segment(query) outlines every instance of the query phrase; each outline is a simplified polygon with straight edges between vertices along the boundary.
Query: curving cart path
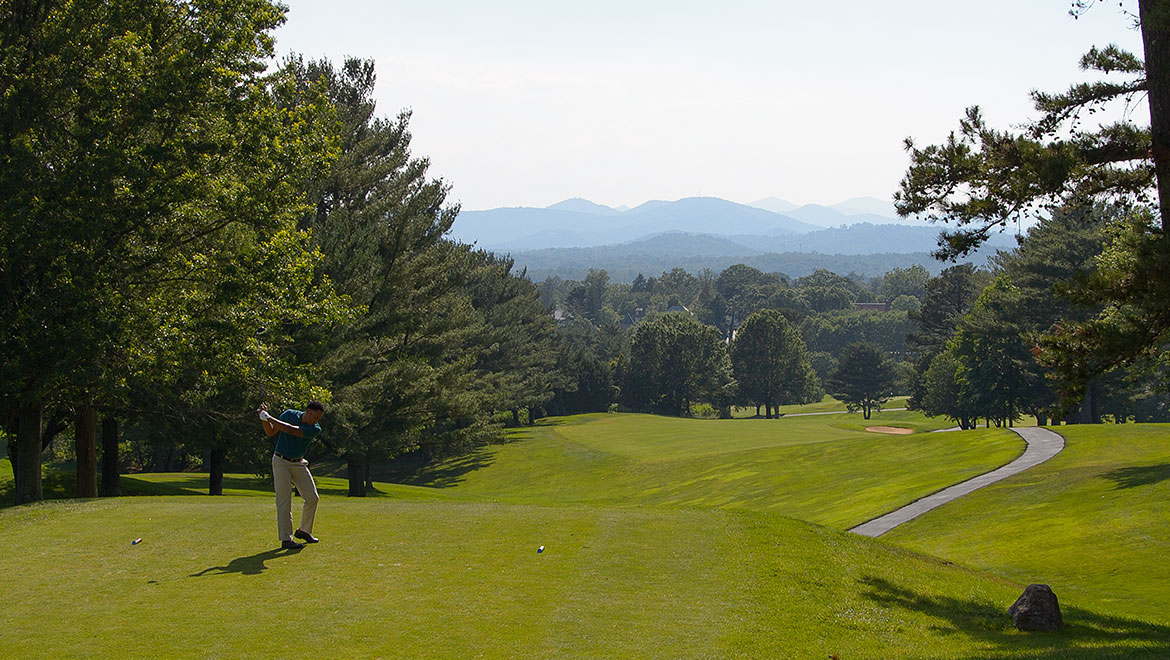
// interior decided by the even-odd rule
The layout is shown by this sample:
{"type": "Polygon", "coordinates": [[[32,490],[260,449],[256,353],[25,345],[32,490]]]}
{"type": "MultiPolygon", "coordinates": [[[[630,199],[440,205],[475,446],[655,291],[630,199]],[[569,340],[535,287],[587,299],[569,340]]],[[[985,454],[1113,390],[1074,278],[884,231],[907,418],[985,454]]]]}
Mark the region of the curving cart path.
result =
{"type": "Polygon", "coordinates": [[[1038,427],[1012,428],[1026,441],[1027,447],[1023,455],[1014,461],[1000,468],[947,488],[849,530],[860,535],[876,537],[931,510],[981,488],[1038,465],[1057,455],[1064,447],[1064,438],[1053,431],[1038,427]]]}

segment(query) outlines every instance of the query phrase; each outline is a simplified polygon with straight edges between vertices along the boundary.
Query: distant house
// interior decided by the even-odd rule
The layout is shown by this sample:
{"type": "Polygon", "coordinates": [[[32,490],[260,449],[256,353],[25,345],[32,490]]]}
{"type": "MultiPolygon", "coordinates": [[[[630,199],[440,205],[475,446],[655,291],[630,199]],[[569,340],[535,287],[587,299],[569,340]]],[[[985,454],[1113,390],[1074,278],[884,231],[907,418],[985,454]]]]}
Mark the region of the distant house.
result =
{"type": "Polygon", "coordinates": [[[627,330],[631,327],[642,321],[646,314],[645,308],[638,307],[632,312],[628,313],[622,318],[621,325],[623,331],[627,330]]]}
{"type": "Polygon", "coordinates": [[[673,305],[668,308],[666,312],[681,312],[691,314],[690,310],[684,306],[680,304],[676,305],[673,305]]]}
{"type": "Polygon", "coordinates": [[[558,327],[565,325],[573,318],[572,315],[566,312],[558,305],[553,308],[552,313],[554,319],[558,327]]]}
{"type": "Polygon", "coordinates": [[[890,304],[888,303],[873,302],[869,303],[860,303],[856,302],[852,304],[854,309],[865,311],[882,312],[890,311],[890,304]]]}

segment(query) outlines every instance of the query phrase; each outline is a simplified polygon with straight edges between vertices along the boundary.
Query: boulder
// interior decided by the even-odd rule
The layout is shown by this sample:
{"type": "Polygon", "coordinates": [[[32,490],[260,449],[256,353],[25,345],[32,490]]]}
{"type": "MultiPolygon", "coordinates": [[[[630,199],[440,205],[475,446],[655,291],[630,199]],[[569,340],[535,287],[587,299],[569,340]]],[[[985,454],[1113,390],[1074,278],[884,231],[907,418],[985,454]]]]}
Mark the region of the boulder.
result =
{"type": "Polygon", "coordinates": [[[1038,584],[1032,584],[1027,587],[1024,592],[1008,610],[1008,614],[1012,616],[1015,627],[1023,631],[1056,631],[1063,628],[1064,624],[1060,610],[1057,597],[1048,585],[1038,584]]]}

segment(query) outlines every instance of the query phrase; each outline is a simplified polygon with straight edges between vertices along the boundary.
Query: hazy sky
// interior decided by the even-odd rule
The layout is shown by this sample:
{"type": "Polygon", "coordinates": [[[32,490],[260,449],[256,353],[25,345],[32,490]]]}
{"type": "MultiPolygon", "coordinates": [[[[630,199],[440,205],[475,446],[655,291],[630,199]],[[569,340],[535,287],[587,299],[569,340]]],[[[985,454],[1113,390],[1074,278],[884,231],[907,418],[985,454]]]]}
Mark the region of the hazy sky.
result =
{"type": "MultiPolygon", "coordinates": [[[[575,196],[612,206],[710,195],[745,203],[773,195],[795,203],[833,204],[858,195],[889,199],[908,164],[902,141],[910,135],[923,145],[946,138],[968,105],[980,104],[991,124],[1004,128],[1032,117],[1029,90],[1059,91],[1084,78],[1076,63],[1089,46],[1115,43],[1141,54],[1140,36],[1115,0],[1098,5],[1077,21],[1068,16],[1069,0],[912,0],[860,1],[727,0],[703,2],[682,0],[499,1],[289,0],[288,22],[276,32],[278,54],[297,52],[311,58],[356,56],[376,61],[378,113],[388,117],[410,108],[413,154],[431,159],[431,174],[452,184],[450,199],[471,210],[510,206],[544,206],[575,196]]],[[[1136,13],[1136,1],[1125,0],[1123,7],[1136,13]]]]}

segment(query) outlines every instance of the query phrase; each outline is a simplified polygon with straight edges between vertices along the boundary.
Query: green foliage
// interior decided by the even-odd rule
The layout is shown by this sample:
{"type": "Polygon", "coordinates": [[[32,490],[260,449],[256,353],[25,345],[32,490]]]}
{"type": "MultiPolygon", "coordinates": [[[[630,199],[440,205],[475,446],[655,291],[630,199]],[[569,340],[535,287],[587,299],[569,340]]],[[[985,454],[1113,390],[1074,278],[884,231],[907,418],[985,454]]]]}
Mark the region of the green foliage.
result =
{"type": "Polygon", "coordinates": [[[373,457],[389,457],[424,445],[432,452],[449,445],[466,446],[494,433],[483,414],[490,407],[487,386],[475,378],[476,355],[469,350],[490,326],[466,289],[478,264],[484,267],[480,303],[489,307],[488,264],[472,254],[469,248],[443,239],[459,209],[444,206],[448,185],[427,178],[428,161],[411,156],[407,112],[390,121],[375,116],[373,63],[350,58],[337,70],[328,61],[308,62],[293,57],[284,67],[299,83],[291,98],[297,103],[321,90],[337,108],[341,154],[335,166],[311,183],[312,212],[304,218],[323,254],[321,270],[362,312],[333,333],[321,327],[303,338],[323,343],[319,360],[333,391],[328,442],[350,463],[351,494],[364,495],[364,469],[373,457]]]}
{"type": "Polygon", "coordinates": [[[887,273],[881,278],[878,289],[879,300],[885,302],[893,302],[903,296],[909,296],[922,301],[925,296],[925,286],[930,277],[926,269],[921,265],[916,264],[908,268],[895,268],[887,273]]]}
{"type": "Polygon", "coordinates": [[[916,354],[915,375],[908,405],[913,409],[922,409],[925,393],[923,389],[924,376],[933,358],[944,350],[954,333],[960,318],[972,307],[979,294],[991,280],[991,275],[966,263],[946,268],[939,276],[926,281],[925,296],[922,307],[908,312],[909,317],[918,328],[906,335],[906,343],[911,352],[916,354]]]}
{"type": "MultiPolygon", "coordinates": [[[[177,363],[175,355],[137,359],[133,351],[154,340],[156,332],[170,333],[170,348],[201,339],[183,333],[194,328],[176,307],[187,291],[229,313],[242,310],[246,296],[230,286],[267,277],[288,282],[280,273],[264,273],[250,261],[256,243],[282,242],[304,252],[303,240],[273,237],[291,229],[302,208],[306,180],[325,167],[334,153],[327,127],[330,110],[315,98],[292,109],[277,98],[290,81],[282,74],[264,74],[273,47],[269,32],[284,20],[281,6],[262,0],[192,7],[176,0],[8,4],[0,5],[0,112],[6,119],[0,137],[0,264],[0,285],[9,293],[0,304],[0,347],[9,355],[0,378],[5,406],[34,411],[50,406],[88,406],[99,400],[114,410],[128,409],[136,385],[150,405],[183,396],[151,385],[175,379],[171,373],[144,373],[153,361],[177,363]]],[[[238,414],[254,390],[218,400],[214,409],[187,410],[206,421],[238,414]]],[[[257,326],[231,319],[215,329],[223,343],[247,343],[245,336],[226,337],[241,329],[255,339],[257,326]]],[[[220,357],[241,360],[275,349],[259,337],[249,353],[220,357]]],[[[29,460],[28,485],[39,481],[37,467],[29,460]]],[[[309,282],[300,281],[288,293],[309,291],[309,282]]],[[[31,434],[17,444],[29,447],[40,442],[31,434]]],[[[312,290],[327,298],[327,284],[312,290]]],[[[237,376],[247,368],[227,368],[237,376]]]]}
{"type": "Polygon", "coordinates": [[[741,401],[765,405],[767,418],[771,418],[775,406],[819,401],[824,394],[810,364],[805,345],[796,329],[777,310],[764,310],[755,313],[744,322],[732,343],[729,351],[741,401]]]}
{"type": "MultiPolygon", "coordinates": [[[[912,162],[894,199],[900,214],[927,213],[934,219],[955,223],[957,229],[945,234],[939,257],[952,258],[980,245],[994,228],[1029,216],[1048,215],[1107,202],[1135,209],[1133,220],[1120,233],[1098,274],[1082,288],[1082,296],[1104,308],[1095,319],[1062,323],[1059,332],[1045,341],[1045,362],[1057,368],[1071,393],[1083,392],[1089,381],[1118,365],[1142,359],[1163,349],[1170,326],[1165,291],[1158,290],[1170,265],[1170,238],[1162,228],[1170,205],[1170,4],[1160,0],[1140,3],[1136,24],[1143,36],[1144,59],[1111,46],[1092,50],[1081,59],[1081,68],[1112,76],[1112,80],[1081,83],[1060,94],[1033,92],[1033,102],[1042,116],[1017,132],[996,131],[986,125],[977,107],[969,109],[957,136],[953,133],[944,144],[919,149],[907,142],[912,162]],[[1131,122],[1132,102],[1145,96],[1151,113],[1148,126],[1131,122]],[[1099,111],[1113,114],[1121,120],[1084,130],[1081,123],[1099,111]]],[[[1075,2],[1074,17],[1093,3],[1075,2]]]]}
{"type": "Polygon", "coordinates": [[[556,322],[541,303],[538,290],[524,275],[512,273],[513,261],[509,258],[496,256],[489,253],[477,252],[473,256],[477,264],[468,286],[473,306],[484,319],[485,327],[475,347],[463,347],[478,355],[474,368],[480,375],[482,388],[488,396],[487,406],[491,410],[506,410],[518,412],[520,408],[539,409],[552,398],[554,388],[562,385],[564,379],[556,364],[557,358],[556,322]]]}
{"type": "Polygon", "coordinates": [[[817,315],[809,315],[801,325],[801,333],[810,351],[825,352],[838,355],[850,344],[858,342],[871,342],[879,345],[886,353],[897,354],[906,352],[906,335],[913,330],[913,324],[905,311],[878,312],[850,309],[844,309],[817,315]]]}
{"type": "Polygon", "coordinates": [[[896,384],[896,372],[880,346],[869,342],[858,342],[847,345],[842,351],[835,369],[831,373],[825,388],[835,397],[842,401],[851,413],[861,410],[865,419],[869,420],[872,412],[881,410],[881,406],[893,395],[896,384]]]}
{"type": "Polygon", "coordinates": [[[846,278],[823,269],[819,269],[810,275],[799,279],[795,283],[798,297],[806,308],[819,313],[850,308],[853,302],[858,301],[860,290],[856,283],[846,278]]]}
{"type": "Polygon", "coordinates": [[[679,415],[687,415],[690,403],[717,397],[721,389],[732,383],[730,362],[720,332],[695,320],[688,314],[676,312],[656,316],[641,323],[633,331],[630,341],[629,363],[622,395],[632,407],[679,415]]]}
{"type": "Polygon", "coordinates": [[[922,394],[918,409],[929,417],[944,416],[954,421],[963,430],[974,428],[983,411],[975,405],[973,398],[965,388],[966,382],[959,379],[960,364],[953,349],[934,354],[922,378],[922,394]]]}
{"type": "Polygon", "coordinates": [[[558,415],[574,414],[584,412],[603,412],[616,405],[619,375],[617,371],[621,364],[625,337],[615,326],[597,328],[583,319],[567,323],[558,329],[557,368],[565,379],[553,391],[553,397],[548,406],[551,413],[558,415]]]}

